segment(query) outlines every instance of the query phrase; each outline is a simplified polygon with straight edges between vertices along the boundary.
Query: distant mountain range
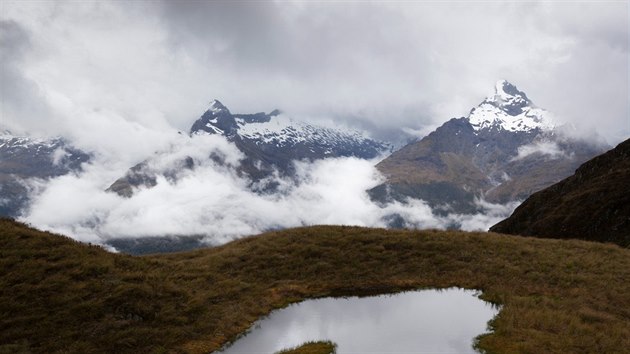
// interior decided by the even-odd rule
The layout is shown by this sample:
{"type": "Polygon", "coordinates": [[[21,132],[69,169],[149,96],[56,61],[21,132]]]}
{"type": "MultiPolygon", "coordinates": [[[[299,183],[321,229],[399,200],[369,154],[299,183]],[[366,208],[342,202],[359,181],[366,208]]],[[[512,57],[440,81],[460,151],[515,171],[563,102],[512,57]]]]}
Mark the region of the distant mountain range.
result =
{"type": "Polygon", "coordinates": [[[630,139],[621,143],[615,148],[581,165],[573,175],[532,195],[514,211],[510,217],[489,229],[494,232],[553,238],[571,238],[614,243],[630,248],[630,139]]]}
{"type": "Polygon", "coordinates": [[[257,150],[261,160],[287,170],[292,161],[301,159],[314,160],[329,157],[346,157],[350,156],[367,159],[373,158],[391,150],[391,144],[375,140],[368,137],[363,133],[353,129],[332,128],[309,124],[294,120],[282,114],[279,110],[275,110],[270,113],[240,114],[232,114],[218,99],[211,102],[210,107],[191,127],[190,134],[220,134],[232,141],[243,151],[257,150]]]}
{"type": "Polygon", "coordinates": [[[480,211],[480,200],[496,203],[504,203],[525,199],[534,192],[550,185],[568,176],[583,162],[604,151],[605,147],[570,137],[563,133],[562,127],[556,127],[549,112],[536,106],[524,93],[504,79],[496,83],[494,93],[470,111],[467,117],[451,119],[424,138],[404,147],[379,163],[377,167],[387,178],[387,182],[370,190],[372,198],[382,202],[412,198],[423,199],[437,211],[443,213],[474,213],[480,211]]]}
{"type": "MultiPolygon", "coordinates": [[[[386,176],[386,182],[368,191],[374,200],[384,203],[412,198],[425,200],[437,214],[470,214],[482,212],[486,202],[505,203],[524,200],[533,193],[557,182],[570,175],[584,162],[604,151],[605,147],[571,137],[555,124],[549,112],[536,106],[524,93],[504,79],[495,84],[495,92],[470,111],[467,117],[453,118],[422,139],[405,146],[377,164],[377,168],[386,176]]],[[[235,114],[215,99],[203,114],[192,124],[189,134],[180,134],[181,141],[194,141],[199,136],[222,136],[241,152],[244,158],[236,164],[226,161],[224,156],[211,153],[204,157],[250,181],[252,190],[263,193],[274,193],[273,179],[265,178],[276,174],[290,178],[294,173],[294,160],[311,161],[333,157],[353,157],[369,159],[391,153],[392,145],[372,138],[357,130],[319,126],[294,120],[276,110],[269,113],[235,114]]],[[[81,164],[90,160],[90,155],[75,148],[61,138],[41,139],[14,136],[7,133],[0,136],[0,215],[17,217],[28,202],[29,183],[36,179],[46,179],[81,170],[81,164]]],[[[199,160],[162,150],[131,168],[107,190],[129,198],[137,188],[154,186],[160,177],[175,181],[183,171],[194,169],[199,160]]]]}
{"type": "MultiPolygon", "coordinates": [[[[391,152],[392,146],[388,143],[375,140],[356,130],[318,126],[294,120],[275,110],[269,113],[241,114],[233,114],[219,100],[214,100],[202,116],[194,122],[190,130],[190,136],[203,135],[221,135],[234,144],[245,156],[237,168],[237,174],[246,176],[253,181],[258,181],[278,171],[281,175],[290,176],[295,172],[293,162],[297,160],[313,161],[319,159],[334,157],[353,157],[369,159],[391,152]]],[[[158,175],[172,177],[174,170],[185,168],[195,168],[191,158],[177,163],[167,170],[159,171],[151,168],[148,160],[133,167],[127,174],[116,181],[108,190],[130,197],[136,187],[154,185],[158,175]]],[[[149,159],[158,159],[164,157],[162,152],[149,159]]]]}
{"type": "Polygon", "coordinates": [[[28,202],[29,190],[29,183],[37,179],[44,180],[81,170],[81,164],[90,160],[90,155],[75,148],[62,138],[41,139],[24,136],[15,136],[8,132],[0,134],[0,216],[17,217],[28,202]]]}

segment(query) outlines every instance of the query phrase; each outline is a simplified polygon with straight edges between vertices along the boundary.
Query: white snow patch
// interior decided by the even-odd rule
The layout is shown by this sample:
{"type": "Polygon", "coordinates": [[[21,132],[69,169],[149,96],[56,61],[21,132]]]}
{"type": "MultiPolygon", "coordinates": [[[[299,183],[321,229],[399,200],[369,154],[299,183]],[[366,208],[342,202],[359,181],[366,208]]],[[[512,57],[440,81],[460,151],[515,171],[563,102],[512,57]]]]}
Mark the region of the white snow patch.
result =
{"type": "Polygon", "coordinates": [[[223,134],[224,132],[224,131],[213,125],[209,123],[207,123],[206,126],[207,128],[212,129],[214,133],[219,134],[223,134]]]}
{"type": "Polygon", "coordinates": [[[481,104],[470,112],[468,119],[475,130],[487,129],[495,127],[514,132],[521,131],[530,131],[535,129],[539,129],[547,131],[555,128],[554,120],[551,114],[545,110],[531,104],[523,105],[529,101],[519,94],[514,95],[509,94],[504,91],[505,80],[499,80],[495,86],[495,93],[486,98],[481,104]],[[507,113],[507,107],[519,106],[522,107],[522,112],[517,115],[511,115],[507,113]]]}
{"type": "Polygon", "coordinates": [[[555,126],[552,121],[551,115],[545,110],[540,108],[527,106],[523,108],[523,112],[513,117],[494,105],[485,102],[472,110],[468,118],[471,124],[476,131],[493,127],[500,127],[505,130],[514,132],[521,131],[530,131],[534,129],[540,129],[545,131],[552,130],[555,126]]]}
{"type": "Polygon", "coordinates": [[[285,115],[273,116],[269,122],[260,122],[246,123],[241,120],[237,120],[238,128],[238,134],[242,137],[260,141],[266,144],[274,143],[279,146],[295,145],[303,142],[316,143],[329,146],[344,143],[360,143],[368,139],[365,135],[358,131],[347,129],[336,129],[313,125],[295,120],[285,115]]]}

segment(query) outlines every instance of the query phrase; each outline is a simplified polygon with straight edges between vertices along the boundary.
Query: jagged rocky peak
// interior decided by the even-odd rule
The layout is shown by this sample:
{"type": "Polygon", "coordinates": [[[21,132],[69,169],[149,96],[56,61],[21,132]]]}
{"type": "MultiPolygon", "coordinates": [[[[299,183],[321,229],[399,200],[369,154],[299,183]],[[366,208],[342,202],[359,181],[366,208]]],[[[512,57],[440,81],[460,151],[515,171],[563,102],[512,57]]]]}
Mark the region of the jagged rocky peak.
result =
{"type": "Polygon", "coordinates": [[[484,101],[499,108],[511,116],[515,116],[522,113],[523,109],[524,108],[533,104],[528,98],[525,93],[521,91],[508,81],[504,80],[499,80],[495,85],[495,91],[494,95],[489,97],[484,101]]]}
{"type": "Polygon", "coordinates": [[[229,137],[238,134],[238,130],[244,125],[254,123],[266,123],[270,122],[271,118],[279,115],[282,113],[277,109],[268,114],[263,112],[248,114],[234,114],[224,105],[217,99],[211,101],[209,107],[199,119],[193,123],[190,134],[220,134],[229,137]]]}
{"type": "Polygon", "coordinates": [[[480,104],[476,107],[472,109],[468,117],[471,124],[476,131],[491,129],[505,130],[514,132],[540,130],[544,131],[551,130],[555,127],[550,114],[545,110],[534,105],[524,92],[520,91],[516,86],[505,80],[499,80],[495,85],[494,93],[488,97],[480,104]]]}
{"type": "Polygon", "coordinates": [[[211,101],[209,106],[208,111],[214,113],[212,114],[225,113],[230,113],[230,112],[219,100],[215,99],[211,101]]]}
{"type": "Polygon", "coordinates": [[[234,118],[227,107],[223,105],[220,101],[215,99],[211,101],[209,107],[199,119],[195,121],[190,130],[190,134],[201,134],[205,133],[227,135],[232,135],[237,128],[234,118]]]}
{"type": "MultiPolygon", "coordinates": [[[[195,121],[190,130],[190,136],[205,135],[219,135],[224,137],[243,153],[244,157],[234,169],[239,176],[244,176],[254,182],[253,190],[260,191],[277,188],[272,185],[261,181],[278,172],[282,175],[290,176],[296,173],[294,161],[306,160],[311,161],[332,157],[352,157],[371,159],[391,150],[390,144],[372,139],[363,132],[341,127],[331,128],[294,120],[276,109],[268,113],[231,113],[219,100],[214,100],[200,118],[195,121]]],[[[194,166],[193,161],[176,160],[177,164],[167,168],[153,169],[146,161],[134,167],[110,186],[107,190],[123,196],[131,196],[136,188],[141,186],[150,187],[156,185],[157,177],[161,175],[169,179],[178,179],[176,171],[190,169],[194,166]]],[[[169,160],[172,153],[167,151],[158,154],[147,161],[163,159],[169,160]]],[[[208,157],[216,163],[224,164],[216,158],[216,154],[212,154],[208,157]]],[[[160,163],[160,167],[168,164],[160,163]]]]}
{"type": "MultiPolygon", "coordinates": [[[[289,160],[306,158],[313,159],[328,157],[351,156],[363,158],[373,158],[386,151],[391,150],[390,144],[372,139],[364,132],[350,128],[338,127],[327,127],[296,120],[276,109],[268,113],[263,112],[253,113],[232,113],[218,101],[214,100],[210,107],[193,125],[191,129],[191,134],[219,134],[230,140],[250,144],[242,150],[256,146],[267,154],[279,154],[290,157],[289,160]],[[279,149],[284,150],[280,154],[279,149]]],[[[278,158],[271,157],[267,160],[273,160],[278,158]]]]}

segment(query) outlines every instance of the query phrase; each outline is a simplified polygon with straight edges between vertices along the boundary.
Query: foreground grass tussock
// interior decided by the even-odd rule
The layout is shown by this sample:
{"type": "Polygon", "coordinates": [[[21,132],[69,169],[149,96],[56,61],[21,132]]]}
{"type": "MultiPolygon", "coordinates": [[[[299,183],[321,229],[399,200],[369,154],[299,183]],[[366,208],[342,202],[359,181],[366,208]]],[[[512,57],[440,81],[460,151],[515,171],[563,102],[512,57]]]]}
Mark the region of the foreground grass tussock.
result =
{"type": "Polygon", "coordinates": [[[491,323],[494,333],[480,337],[478,346],[492,353],[624,353],[630,346],[630,250],[611,245],[578,241],[537,239],[486,233],[430,231],[400,231],[351,227],[308,227],[275,232],[240,240],[220,247],[177,254],[136,257],[109,253],[97,247],[77,243],[67,238],[38,231],[9,220],[0,220],[0,352],[85,353],[112,352],[122,353],[211,352],[234,338],[254,321],[272,310],[309,297],[385,293],[409,289],[458,287],[482,289],[484,299],[503,305],[502,311],[491,323]]]}
{"type": "Polygon", "coordinates": [[[309,342],[295,348],[280,351],[276,354],[336,354],[336,345],[329,341],[318,341],[316,342],[309,342]]]}

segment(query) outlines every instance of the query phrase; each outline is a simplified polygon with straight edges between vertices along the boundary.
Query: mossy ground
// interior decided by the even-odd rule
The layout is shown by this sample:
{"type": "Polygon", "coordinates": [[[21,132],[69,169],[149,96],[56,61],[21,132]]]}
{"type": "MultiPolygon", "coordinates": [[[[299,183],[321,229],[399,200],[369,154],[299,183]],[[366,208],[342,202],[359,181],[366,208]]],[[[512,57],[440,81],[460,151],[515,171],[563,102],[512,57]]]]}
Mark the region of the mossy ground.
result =
{"type": "Polygon", "coordinates": [[[630,250],[613,245],[579,241],[526,238],[489,233],[472,233],[449,231],[411,231],[325,226],[291,229],[243,239],[220,247],[175,254],[137,257],[109,253],[98,247],[81,244],[64,237],[34,230],[13,221],[0,220],[0,352],[13,351],[51,353],[161,353],[174,352],[207,353],[220,347],[246,329],[259,317],[290,303],[313,297],[379,294],[411,289],[459,287],[483,290],[482,298],[504,306],[491,324],[494,332],[479,339],[478,346],[492,353],[625,353],[630,346],[630,250]]]}

